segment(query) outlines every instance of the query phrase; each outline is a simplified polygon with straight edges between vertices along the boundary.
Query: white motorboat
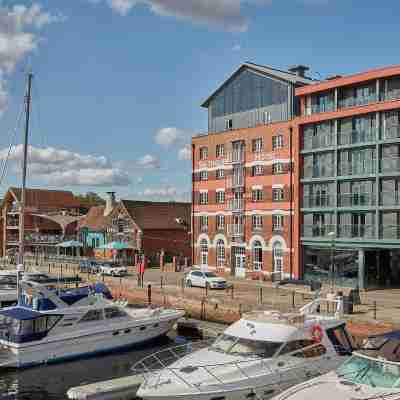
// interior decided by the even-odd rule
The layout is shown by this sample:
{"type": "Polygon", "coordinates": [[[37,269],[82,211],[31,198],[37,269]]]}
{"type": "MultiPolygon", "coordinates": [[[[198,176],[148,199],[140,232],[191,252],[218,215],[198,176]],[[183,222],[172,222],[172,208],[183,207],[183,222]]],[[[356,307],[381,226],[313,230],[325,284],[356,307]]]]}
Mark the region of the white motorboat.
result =
{"type": "Polygon", "coordinates": [[[9,306],[17,304],[17,276],[16,271],[8,270],[0,270],[0,308],[9,306]]]}
{"type": "Polygon", "coordinates": [[[344,321],[339,318],[342,307],[341,299],[332,300],[336,306],[334,315],[323,315],[317,312],[323,300],[318,299],[304,307],[297,313],[286,314],[274,311],[250,312],[226,329],[222,335],[210,346],[194,352],[176,352],[176,361],[169,365],[165,360],[171,360],[172,349],[165,356],[162,352],[145,358],[133,367],[134,371],[143,373],[144,381],[137,393],[138,397],[147,400],[181,399],[186,400],[223,400],[266,399],[291,386],[334,369],[353,351],[351,338],[346,329],[344,321]]]}
{"type": "Polygon", "coordinates": [[[59,296],[55,290],[50,290],[39,283],[22,280],[20,284],[24,295],[18,306],[3,308],[0,312],[0,368],[9,367],[27,367],[35,364],[57,362],[74,358],[113,351],[140,344],[166,334],[183,315],[183,311],[163,309],[136,309],[130,308],[125,304],[114,302],[97,293],[74,293],[70,296],[59,296]]]}
{"type": "Polygon", "coordinates": [[[327,400],[395,400],[400,398],[400,331],[395,331],[370,340],[367,347],[353,353],[352,357],[346,361],[335,370],[324,375],[293,387],[278,395],[274,400],[318,400],[322,399],[327,400]]]}

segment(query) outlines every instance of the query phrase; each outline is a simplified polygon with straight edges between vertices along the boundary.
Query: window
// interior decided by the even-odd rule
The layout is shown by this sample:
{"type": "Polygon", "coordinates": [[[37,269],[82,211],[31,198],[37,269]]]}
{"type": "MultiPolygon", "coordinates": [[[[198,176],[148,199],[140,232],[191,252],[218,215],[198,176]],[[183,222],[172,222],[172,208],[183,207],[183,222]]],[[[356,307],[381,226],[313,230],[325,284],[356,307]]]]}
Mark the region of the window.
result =
{"type": "Polygon", "coordinates": [[[206,160],[208,157],[208,148],[206,147],[202,147],[199,149],[200,155],[200,160],[206,160]]]}
{"type": "Polygon", "coordinates": [[[223,204],[225,201],[225,192],[221,190],[217,190],[219,191],[216,191],[216,203],[221,204],[223,204]]]}
{"type": "Polygon", "coordinates": [[[253,229],[258,230],[262,229],[263,223],[263,217],[260,215],[253,215],[252,218],[252,225],[253,229]]]}
{"type": "Polygon", "coordinates": [[[274,231],[281,230],[283,229],[284,221],[284,216],[282,215],[273,215],[272,218],[273,225],[273,229],[274,231]]]}
{"type": "Polygon", "coordinates": [[[274,273],[279,275],[279,279],[283,278],[282,277],[283,267],[283,255],[282,246],[279,242],[274,245],[273,250],[273,261],[274,273]]]}
{"type": "Polygon", "coordinates": [[[283,135],[272,136],[272,149],[274,150],[278,149],[283,148],[283,135]]]}
{"type": "Polygon", "coordinates": [[[329,339],[335,348],[336,352],[340,355],[348,355],[352,353],[353,347],[351,342],[348,336],[344,325],[340,325],[340,326],[325,330],[329,339]]]}
{"type": "Polygon", "coordinates": [[[252,151],[255,152],[261,152],[263,148],[263,142],[262,138],[257,138],[252,140],[252,151]]]}
{"type": "Polygon", "coordinates": [[[109,307],[104,309],[106,319],[117,318],[124,317],[127,315],[124,311],[117,307],[109,307]]]}
{"type": "MultiPolygon", "coordinates": [[[[208,264],[208,244],[206,239],[202,239],[201,243],[200,244],[200,255],[201,265],[207,266],[208,264]]],[[[202,276],[202,272],[198,272],[196,273],[202,276]]]]}
{"type": "Polygon", "coordinates": [[[208,180],[208,171],[206,170],[204,170],[200,172],[200,179],[201,181],[205,181],[208,180]]]}
{"type": "Polygon", "coordinates": [[[200,204],[208,204],[208,192],[200,192],[200,204]]]}
{"type": "Polygon", "coordinates": [[[262,189],[253,189],[252,192],[252,201],[262,201],[263,199],[263,193],[262,189]]]}
{"type": "Polygon", "coordinates": [[[79,322],[88,322],[102,320],[103,318],[103,310],[101,309],[96,309],[94,310],[90,310],[83,316],[79,322]]]}
{"type": "Polygon", "coordinates": [[[202,231],[207,231],[208,229],[208,216],[203,216],[205,215],[201,216],[200,217],[200,227],[202,231]]]}
{"type": "Polygon", "coordinates": [[[216,219],[217,230],[224,230],[225,228],[225,216],[223,215],[218,215],[217,214],[216,219]]]}
{"type": "Polygon", "coordinates": [[[272,173],[275,174],[279,174],[284,173],[284,169],[283,164],[282,162],[277,162],[272,165],[272,173]]]}
{"type": "Polygon", "coordinates": [[[326,353],[326,348],[321,344],[316,344],[313,340],[307,339],[301,339],[299,340],[293,340],[287,343],[281,351],[279,355],[288,354],[293,357],[308,358],[319,357],[326,353]]]}
{"type": "Polygon", "coordinates": [[[225,264],[225,245],[223,240],[221,239],[220,238],[217,242],[216,246],[217,258],[217,266],[219,267],[223,267],[225,264]]]}
{"type": "Polygon", "coordinates": [[[253,263],[253,270],[256,271],[262,271],[263,259],[262,245],[260,241],[255,241],[253,245],[252,251],[253,263]]]}
{"type": "Polygon", "coordinates": [[[252,167],[252,176],[256,176],[263,175],[264,171],[264,169],[263,165],[256,165],[252,167]]]}
{"type": "Polygon", "coordinates": [[[220,169],[216,170],[216,179],[224,179],[225,176],[224,169],[220,169]]]}
{"type": "Polygon", "coordinates": [[[216,147],[216,157],[219,158],[224,156],[224,144],[217,144],[216,147]]]}
{"type": "Polygon", "coordinates": [[[233,120],[231,119],[226,119],[225,122],[225,130],[232,130],[233,128],[233,120]]]}
{"type": "Polygon", "coordinates": [[[273,188],[272,191],[272,195],[273,201],[280,201],[284,200],[284,192],[282,188],[273,188]]]}

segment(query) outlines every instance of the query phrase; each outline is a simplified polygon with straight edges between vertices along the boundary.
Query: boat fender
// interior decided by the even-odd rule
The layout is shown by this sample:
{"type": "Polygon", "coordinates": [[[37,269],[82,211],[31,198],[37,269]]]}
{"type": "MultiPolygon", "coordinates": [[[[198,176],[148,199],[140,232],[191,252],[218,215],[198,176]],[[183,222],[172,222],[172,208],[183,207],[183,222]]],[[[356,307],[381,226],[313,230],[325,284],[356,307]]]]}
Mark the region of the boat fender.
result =
{"type": "Polygon", "coordinates": [[[311,328],[311,336],[315,343],[320,343],[322,340],[324,333],[324,332],[321,326],[319,325],[313,325],[311,328]]]}

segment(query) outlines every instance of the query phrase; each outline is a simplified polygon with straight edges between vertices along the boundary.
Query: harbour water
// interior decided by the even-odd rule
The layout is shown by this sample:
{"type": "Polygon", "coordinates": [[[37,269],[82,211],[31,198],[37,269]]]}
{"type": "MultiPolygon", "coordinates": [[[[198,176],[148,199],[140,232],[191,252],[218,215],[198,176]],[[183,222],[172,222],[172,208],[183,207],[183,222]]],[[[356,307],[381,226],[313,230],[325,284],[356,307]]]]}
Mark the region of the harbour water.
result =
{"type": "Polygon", "coordinates": [[[71,387],[125,376],[131,373],[130,371],[132,364],[149,354],[175,344],[173,339],[168,337],[164,337],[140,347],[140,349],[133,349],[129,351],[57,364],[49,365],[45,365],[18,371],[13,370],[5,371],[0,371],[0,400],[62,400],[67,399],[66,392],[71,387]]]}

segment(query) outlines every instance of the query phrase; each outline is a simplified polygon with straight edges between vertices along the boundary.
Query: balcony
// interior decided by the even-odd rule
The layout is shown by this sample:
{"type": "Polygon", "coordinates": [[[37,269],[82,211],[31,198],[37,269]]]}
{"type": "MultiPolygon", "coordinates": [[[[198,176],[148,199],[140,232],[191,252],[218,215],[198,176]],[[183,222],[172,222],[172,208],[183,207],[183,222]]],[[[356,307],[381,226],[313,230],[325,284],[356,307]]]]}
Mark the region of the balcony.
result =
{"type": "Polygon", "coordinates": [[[245,183],[245,179],[244,174],[236,175],[234,174],[232,177],[231,183],[233,184],[230,186],[234,188],[243,187],[245,183]]]}
{"type": "Polygon", "coordinates": [[[333,110],[335,109],[334,102],[325,102],[327,103],[319,104],[314,104],[311,106],[311,110],[312,114],[319,113],[335,111],[333,110]]]}
{"type": "Polygon", "coordinates": [[[239,212],[244,210],[244,199],[232,199],[228,201],[228,210],[231,211],[235,212],[239,212]]]}
{"type": "Polygon", "coordinates": [[[360,175],[364,175],[375,174],[376,170],[375,165],[375,158],[370,160],[366,160],[361,162],[339,162],[338,174],[339,176],[360,175]]]}
{"type": "Polygon", "coordinates": [[[400,239],[400,226],[398,225],[381,225],[380,228],[380,238],[385,239],[396,239],[396,240],[400,239]]]}
{"type": "Polygon", "coordinates": [[[343,238],[374,238],[375,236],[375,225],[358,224],[352,225],[340,225],[342,224],[338,225],[338,237],[343,238]]]}
{"type": "Polygon", "coordinates": [[[400,205],[399,192],[394,190],[395,191],[384,191],[380,193],[380,205],[383,206],[398,206],[400,205]]]}
{"type": "Polygon", "coordinates": [[[321,165],[317,164],[310,168],[305,167],[307,168],[304,169],[303,178],[307,179],[312,178],[329,178],[334,176],[333,170],[333,166],[331,165],[321,165]]]}
{"type": "Polygon", "coordinates": [[[370,95],[362,96],[350,97],[346,97],[339,100],[339,108],[344,108],[361,106],[369,104],[377,101],[377,97],[375,93],[370,95]]]}
{"type": "MultiPolygon", "coordinates": [[[[25,234],[25,243],[30,244],[54,245],[63,241],[76,240],[76,236],[66,236],[54,234],[25,234]]],[[[7,244],[19,243],[19,235],[7,235],[7,244]]]]}
{"type": "Polygon", "coordinates": [[[302,236],[305,237],[313,237],[326,238],[330,238],[329,233],[332,232],[336,232],[336,228],[335,225],[331,224],[322,225],[316,224],[312,224],[314,225],[303,225],[302,228],[302,236]]]}
{"type": "Polygon", "coordinates": [[[382,100],[387,101],[393,100],[400,99],[400,89],[396,89],[398,88],[394,89],[389,89],[387,93],[383,93],[382,96],[382,100]]]}
{"type": "Polygon", "coordinates": [[[227,153],[225,160],[226,163],[243,163],[245,160],[245,153],[244,149],[242,150],[234,150],[230,152],[227,153]]]}
{"type": "Polygon", "coordinates": [[[361,206],[363,207],[374,206],[376,202],[375,195],[374,193],[344,193],[338,195],[338,207],[348,207],[361,206]]]}
{"type": "Polygon", "coordinates": [[[19,220],[17,219],[13,219],[7,218],[6,223],[7,229],[15,229],[19,228],[19,220]]]}
{"type": "Polygon", "coordinates": [[[201,225],[200,227],[200,231],[203,232],[208,232],[208,225],[201,225]]]}
{"type": "Polygon", "coordinates": [[[263,230],[263,226],[261,225],[252,225],[252,232],[257,233],[261,233],[263,230]]]}
{"type": "Polygon", "coordinates": [[[272,232],[275,233],[282,233],[284,229],[285,228],[281,225],[273,225],[272,228],[272,232]]]}
{"type": "Polygon", "coordinates": [[[350,145],[355,144],[372,142],[376,140],[376,131],[372,129],[369,129],[365,130],[355,130],[348,132],[340,132],[338,136],[339,145],[350,145]]]}
{"type": "Polygon", "coordinates": [[[400,138],[400,125],[388,125],[390,126],[386,126],[382,133],[382,139],[383,141],[387,140],[396,139],[400,138]]]}
{"type": "Polygon", "coordinates": [[[380,172],[384,173],[399,172],[400,172],[400,157],[386,157],[381,159],[380,168],[380,172]]]}
{"type": "Polygon", "coordinates": [[[335,205],[334,202],[334,196],[332,195],[323,195],[319,194],[321,195],[309,195],[303,196],[303,202],[302,207],[305,208],[315,208],[332,207],[335,205]]]}
{"type": "Polygon", "coordinates": [[[327,134],[323,135],[319,135],[310,137],[309,138],[305,137],[303,141],[303,150],[310,150],[319,148],[323,148],[330,147],[334,145],[334,135],[332,134],[327,134]]]}

